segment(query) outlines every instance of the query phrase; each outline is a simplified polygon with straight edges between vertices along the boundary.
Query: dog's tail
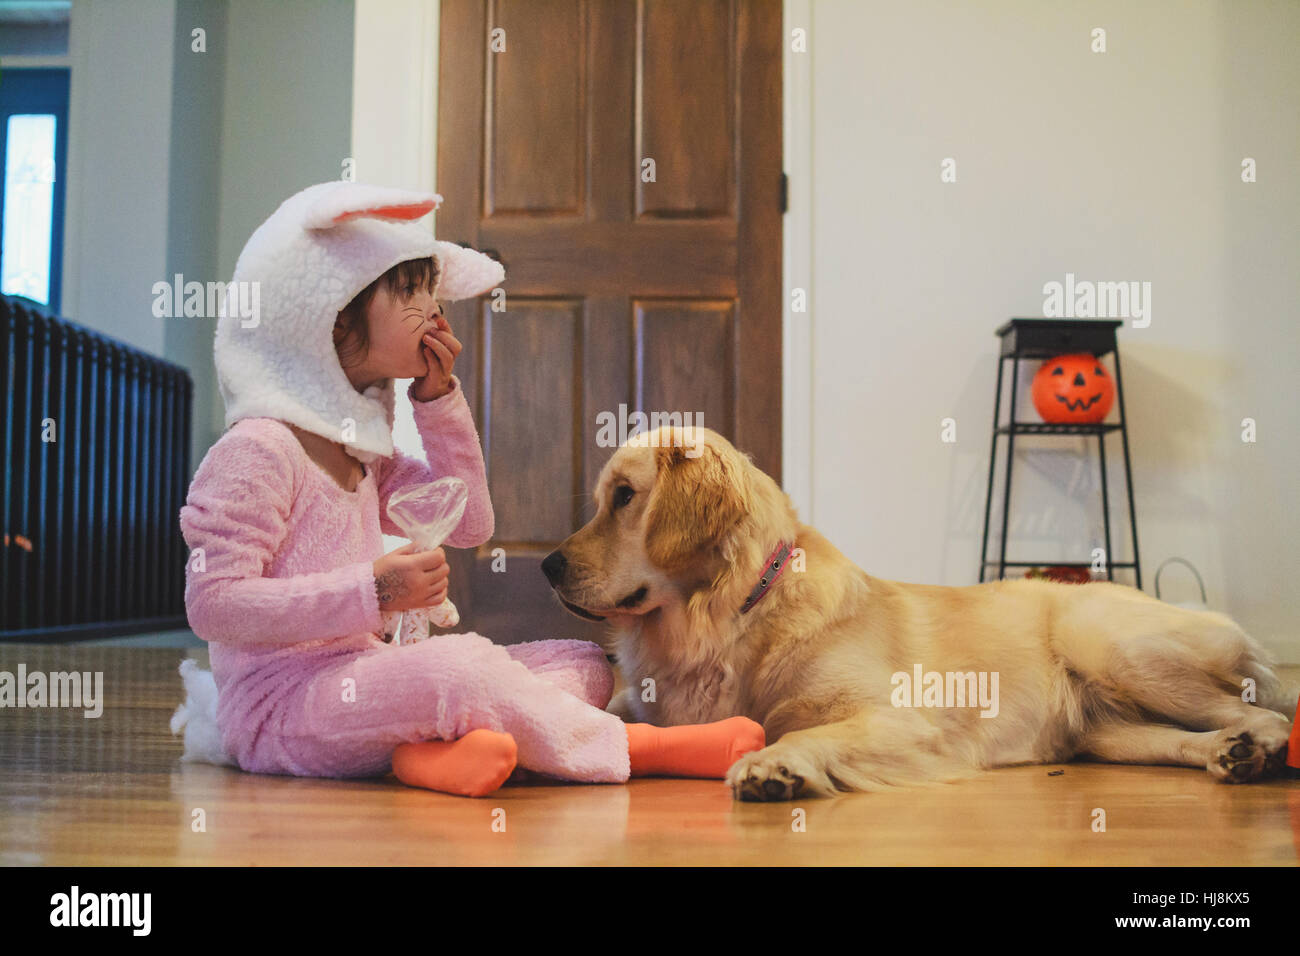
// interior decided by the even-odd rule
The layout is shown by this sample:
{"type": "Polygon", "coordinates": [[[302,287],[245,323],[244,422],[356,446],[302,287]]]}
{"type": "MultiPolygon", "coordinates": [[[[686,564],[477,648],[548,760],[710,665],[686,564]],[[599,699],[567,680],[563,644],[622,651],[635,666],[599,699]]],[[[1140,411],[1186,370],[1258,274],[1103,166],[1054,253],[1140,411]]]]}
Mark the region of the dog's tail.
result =
{"type": "Polygon", "coordinates": [[[193,659],[186,658],[180,665],[179,671],[186,691],[186,699],[177,709],[170,720],[170,728],[173,735],[184,732],[184,750],[181,762],[200,762],[221,765],[237,766],[236,761],[224,750],[217,722],[217,690],[212,673],[201,669],[193,659]]]}

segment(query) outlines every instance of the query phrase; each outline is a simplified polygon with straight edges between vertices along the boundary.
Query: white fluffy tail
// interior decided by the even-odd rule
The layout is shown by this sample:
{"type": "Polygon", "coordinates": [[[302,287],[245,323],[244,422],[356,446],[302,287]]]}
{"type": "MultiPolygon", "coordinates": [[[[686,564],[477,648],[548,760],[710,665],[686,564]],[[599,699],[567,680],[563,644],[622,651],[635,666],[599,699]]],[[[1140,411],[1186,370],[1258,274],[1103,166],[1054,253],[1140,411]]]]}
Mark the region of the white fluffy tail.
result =
{"type": "Polygon", "coordinates": [[[181,762],[197,762],[221,765],[237,766],[236,761],[225,752],[217,724],[217,690],[212,673],[201,669],[192,658],[181,662],[179,670],[186,690],[186,700],[177,709],[170,720],[170,729],[174,736],[184,730],[184,750],[181,762]]]}

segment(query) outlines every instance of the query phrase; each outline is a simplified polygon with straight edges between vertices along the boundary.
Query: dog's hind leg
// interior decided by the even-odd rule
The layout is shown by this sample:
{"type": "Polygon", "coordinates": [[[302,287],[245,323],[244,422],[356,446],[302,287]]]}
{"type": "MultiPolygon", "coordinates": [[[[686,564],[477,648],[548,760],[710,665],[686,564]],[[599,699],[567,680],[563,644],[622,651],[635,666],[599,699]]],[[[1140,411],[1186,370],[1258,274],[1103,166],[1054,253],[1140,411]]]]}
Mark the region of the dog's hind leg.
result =
{"type": "Polygon", "coordinates": [[[1171,725],[1124,722],[1103,722],[1088,730],[1077,745],[1080,756],[1087,756],[1103,762],[1134,764],[1168,765],[1207,768],[1215,751],[1214,746],[1219,735],[1218,731],[1191,731],[1171,725]]]}
{"type": "Polygon", "coordinates": [[[1177,755],[1196,756],[1195,765],[1205,766],[1214,778],[1228,782],[1242,782],[1272,776],[1282,768],[1295,705],[1295,692],[1275,675],[1270,654],[1224,614],[1162,607],[1158,618],[1146,618],[1144,632],[1111,640],[1100,667],[1082,674],[1092,689],[1106,699],[1111,717],[1099,720],[1080,748],[1100,751],[1099,758],[1136,763],[1178,763],[1177,755]],[[1177,728],[1155,729],[1166,722],[1204,733],[1179,737],[1177,728]],[[1197,747],[1208,746],[1202,757],[1197,747]]]}
{"type": "Polygon", "coordinates": [[[1194,617],[1177,617],[1178,628],[1169,633],[1140,635],[1117,640],[1110,646],[1099,682],[1119,705],[1130,703],[1193,730],[1215,730],[1242,725],[1262,730],[1289,725],[1294,714],[1295,690],[1284,685],[1273,671],[1267,653],[1228,618],[1211,612],[1193,613],[1194,617]]]}
{"type": "Polygon", "coordinates": [[[1281,775],[1287,749],[1287,734],[1274,727],[1265,727],[1263,731],[1255,731],[1239,726],[1217,731],[1190,731],[1169,725],[1110,722],[1100,724],[1088,731],[1078,745],[1079,753],[1106,762],[1132,764],[1150,764],[1204,767],[1214,779],[1226,783],[1241,783],[1271,778],[1281,775]]]}

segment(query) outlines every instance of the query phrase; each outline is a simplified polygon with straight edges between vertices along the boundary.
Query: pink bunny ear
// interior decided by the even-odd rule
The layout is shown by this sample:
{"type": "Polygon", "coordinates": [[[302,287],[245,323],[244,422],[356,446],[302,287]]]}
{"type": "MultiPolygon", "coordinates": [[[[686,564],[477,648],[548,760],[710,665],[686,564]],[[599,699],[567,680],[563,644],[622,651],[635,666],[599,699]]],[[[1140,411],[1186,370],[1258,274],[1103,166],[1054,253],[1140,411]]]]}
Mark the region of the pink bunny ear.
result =
{"type": "Polygon", "coordinates": [[[437,208],[444,199],[440,194],[417,193],[390,188],[351,183],[341,183],[340,187],[325,194],[313,204],[304,216],[303,227],[309,229],[326,229],[347,221],[359,218],[373,218],[401,221],[417,220],[437,208]]]}

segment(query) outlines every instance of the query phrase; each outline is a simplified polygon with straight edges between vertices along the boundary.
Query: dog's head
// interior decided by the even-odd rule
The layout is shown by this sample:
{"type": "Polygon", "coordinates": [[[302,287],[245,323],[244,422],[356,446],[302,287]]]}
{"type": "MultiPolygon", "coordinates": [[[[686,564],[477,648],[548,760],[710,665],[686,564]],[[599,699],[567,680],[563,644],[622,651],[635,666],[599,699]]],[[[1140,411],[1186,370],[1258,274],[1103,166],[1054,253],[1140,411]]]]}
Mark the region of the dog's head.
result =
{"type": "Polygon", "coordinates": [[[788,500],[778,487],[722,436],[708,429],[665,427],[634,436],[612,456],[601,472],[595,491],[597,515],[544,560],[542,568],[563,605],[573,613],[590,621],[644,615],[673,601],[685,600],[693,590],[713,584],[739,564],[747,564],[749,550],[741,542],[758,536],[755,531],[779,525],[781,534],[792,534],[795,518],[788,500]]]}

